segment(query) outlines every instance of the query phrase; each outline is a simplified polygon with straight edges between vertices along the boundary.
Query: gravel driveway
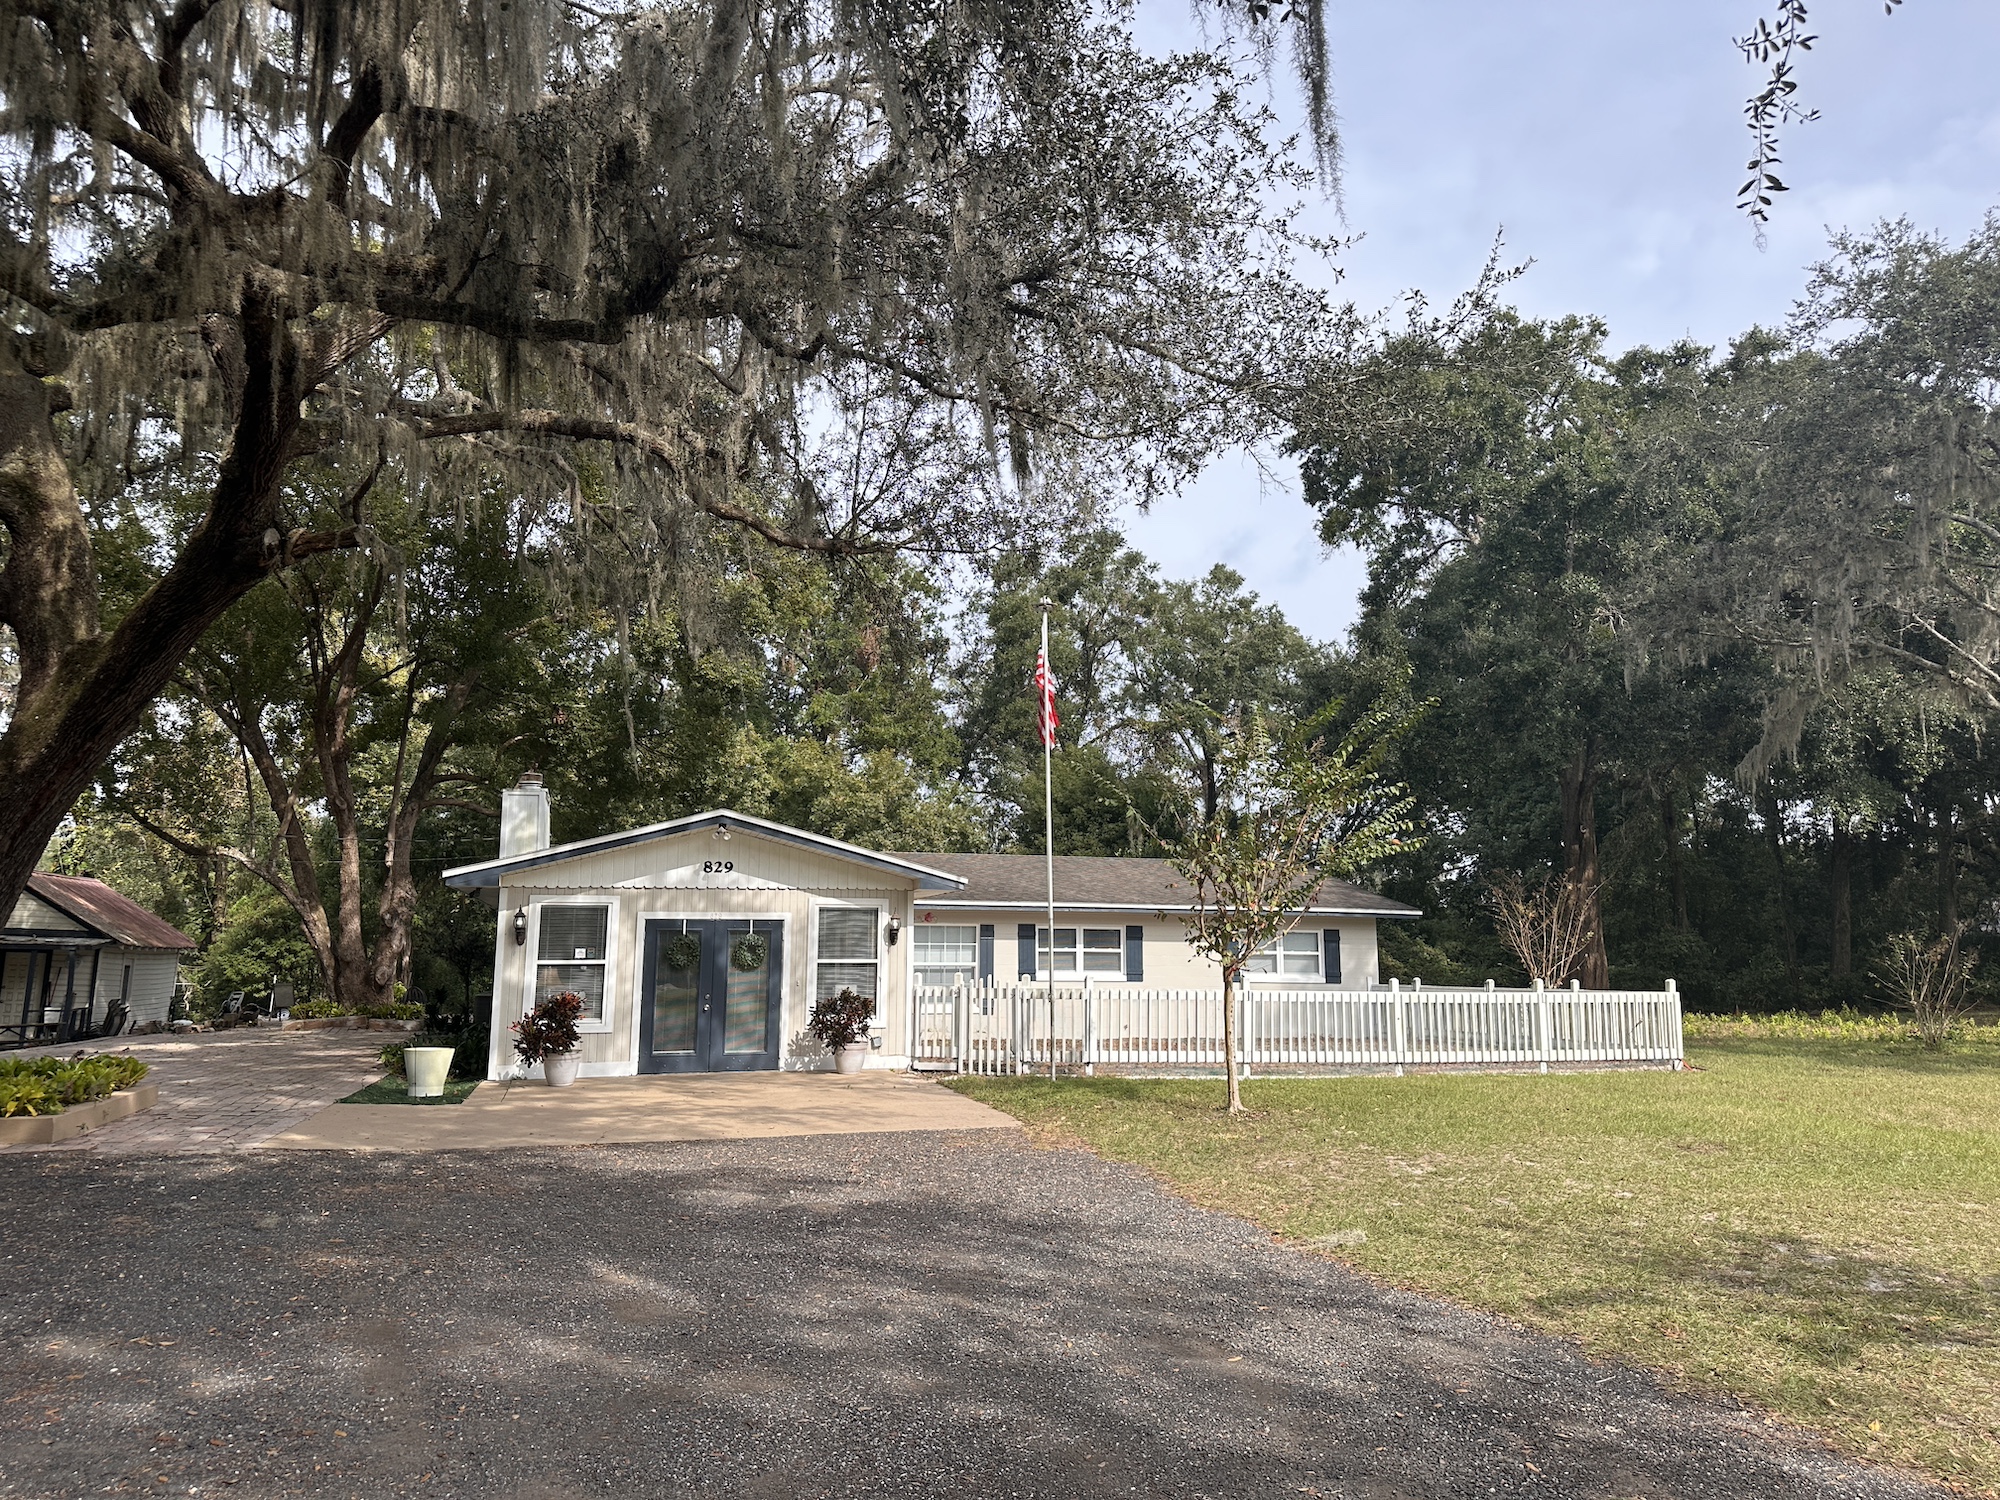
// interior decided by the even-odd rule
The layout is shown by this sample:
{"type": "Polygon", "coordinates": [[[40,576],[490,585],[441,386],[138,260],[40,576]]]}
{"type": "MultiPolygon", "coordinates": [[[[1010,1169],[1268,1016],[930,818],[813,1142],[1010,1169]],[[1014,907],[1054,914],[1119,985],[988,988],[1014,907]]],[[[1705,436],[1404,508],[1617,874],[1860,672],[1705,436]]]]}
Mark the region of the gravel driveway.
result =
{"type": "Polygon", "coordinates": [[[57,1153],[0,1158],[0,1495],[191,1493],[564,1497],[642,1495],[1313,1496],[1880,1497],[1935,1493],[1911,1481],[1842,1462],[1745,1412],[1665,1395],[1646,1378],[1424,1298],[1389,1292],[1166,1195],[1137,1173],[1082,1154],[1039,1151],[1010,1132],[862,1136],[406,1157],[270,1152],[149,1160],[57,1153]]]}

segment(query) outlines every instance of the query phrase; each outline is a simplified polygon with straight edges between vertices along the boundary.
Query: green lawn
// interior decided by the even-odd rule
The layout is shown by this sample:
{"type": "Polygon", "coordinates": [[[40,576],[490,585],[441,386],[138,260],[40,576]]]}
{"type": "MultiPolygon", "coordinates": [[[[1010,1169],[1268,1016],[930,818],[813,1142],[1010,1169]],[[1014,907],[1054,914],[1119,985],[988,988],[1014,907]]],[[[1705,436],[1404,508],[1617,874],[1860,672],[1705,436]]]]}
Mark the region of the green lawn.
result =
{"type": "Polygon", "coordinates": [[[2000,1039],[1985,1027],[1980,1038],[1933,1056],[1899,1040],[1725,1035],[1689,1041],[1695,1071],[1250,1081],[1248,1119],[1228,1120],[1219,1081],[961,1079],[955,1086],[1022,1119],[1046,1143],[1075,1143],[1151,1171],[1194,1202],[1241,1215],[1303,1247],[1336,1256],[1380,1277],[1579,1338],[1589,1349],[1658,1366],[1688,1386],[1731,1391],[1825,1434],[1848,1451],[1908,1464],[1988,1492],[2000,1491],[2000,1039]]]}
{"type": "Polygon", "coordinates": [[[358,1091],[337,1101],[346,1104],[387,1104],[420,1106],[451,1105],[463,1102],[479,1085],[479,1080],[446,1080],[442,1097],[411,1098],[403,1078],[391,1075],[377,1080],[358,1091]]]}

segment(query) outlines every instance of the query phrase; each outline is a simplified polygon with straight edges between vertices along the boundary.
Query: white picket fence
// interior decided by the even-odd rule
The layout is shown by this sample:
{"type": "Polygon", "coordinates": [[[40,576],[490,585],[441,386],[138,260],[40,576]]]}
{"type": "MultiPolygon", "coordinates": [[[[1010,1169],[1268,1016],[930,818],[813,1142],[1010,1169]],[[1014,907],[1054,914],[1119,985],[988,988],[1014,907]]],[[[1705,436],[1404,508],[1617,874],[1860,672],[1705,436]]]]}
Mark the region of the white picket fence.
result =
{"type": "MultiPolygon", "coordinates": [[[[1399,983],[1366,990],[1273,990],[1255,986],[1237,991],[1239,1061],[1247,1069],[1405,1069],[1411,1067],[1562,1067],[1599,1064],[1678,1066],[1684,1055],[1679,994],[1671,979],[1661,991],[1442,989],[1399,983]]],[[[1052,1055],[1060,1068],[1091,1073],[1099,1068],[1161,1072],[1223,1066],[1223,991],[1157,990],[1112,986],[1056,987],[1053,1008],[1046,984],[917,990],[915,1002],[913,1064],[920,1069],[991,1075],[1046,1071],[1052,1055]]]]}

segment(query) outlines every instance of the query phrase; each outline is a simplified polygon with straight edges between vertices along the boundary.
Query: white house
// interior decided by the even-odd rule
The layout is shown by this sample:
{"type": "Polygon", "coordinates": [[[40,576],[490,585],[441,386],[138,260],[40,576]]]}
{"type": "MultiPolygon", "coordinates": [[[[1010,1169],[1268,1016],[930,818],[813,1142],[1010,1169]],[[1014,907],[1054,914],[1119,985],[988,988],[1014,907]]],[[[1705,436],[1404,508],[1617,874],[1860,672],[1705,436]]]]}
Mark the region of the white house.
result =
{"type": "Polygon", "coordinates": [[[90,877],[34,873],[0,933],[0,1046],[67,1041],[86,1032],[100,1031],[122,1006],[126,1025],[166,1021],[181,960],[196,944],[179,930],[99,880],[90,877]]]}
{"type": "MultiPolygon", "coordinates": [[[[1031,971],[1104,983],[1219,987],[1219,974],[1188,950],[1177,914],[1190,909],[1185,886],[1166,861],[1064,857],[1056,861],[1057,921],[1050,944],[1041,857],[879,852],[750,816],[720,810],[551,848],[546,789],[532,772],[503,796],[500,858],[444,872],[448,886],[480,890],[498,911],[489,1078],[508,1076],[515,1066],[509,1029],[543,995],[568,990],[585,996],[583,1075],[819,1067],[826,1059],[804,1030],[813,999],[851,988],[878,1002],[871,1067],[908,1067],[916,987],[1015,981],[1031,971]]],[[[1327,882],[1281,951],[1261,955],[1253,967],[1289,988],[1368,988],[1377,980],[1375,924],[1380,917],[1414,917],[1417,911],[1341,882],[1327,882]]]]}

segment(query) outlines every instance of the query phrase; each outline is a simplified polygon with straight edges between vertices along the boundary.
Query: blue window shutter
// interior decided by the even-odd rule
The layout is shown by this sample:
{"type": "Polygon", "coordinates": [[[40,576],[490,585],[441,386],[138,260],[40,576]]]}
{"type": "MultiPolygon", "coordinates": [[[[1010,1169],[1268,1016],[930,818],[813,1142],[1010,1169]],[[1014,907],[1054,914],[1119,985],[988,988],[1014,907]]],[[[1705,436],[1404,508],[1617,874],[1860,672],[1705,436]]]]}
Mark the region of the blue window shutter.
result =
{"type": "Polygon", "coordinates": [[[1323,982],[1336,985],[1341,982],[1341,960],[1340,931],[1336,928],[1326,928],[1323,935],[1323,982]]]}
{"type": "Polygon", "coordinates": [[[1144,964],[1143,955],[1145,930],[1143,925],[1134,924],[1125,926],[1125,978],[1130,982],[1144,981],[1144,964]]]}
{"type": "Polygon", "coordinates": [[[978,947],[978,978],[983,982],[993,981],[995,966],[995,945],[996,933],[995,924],[980,924],[978,947]]]}
{"type": "Polygon", "coordinates": [[[1017,967],[1018,977],[1032,980],[1035,974],[1037,953],[1037,929],[1033,923],[1021,923],[1017,928],[1018,962],[1017,967]]]}

